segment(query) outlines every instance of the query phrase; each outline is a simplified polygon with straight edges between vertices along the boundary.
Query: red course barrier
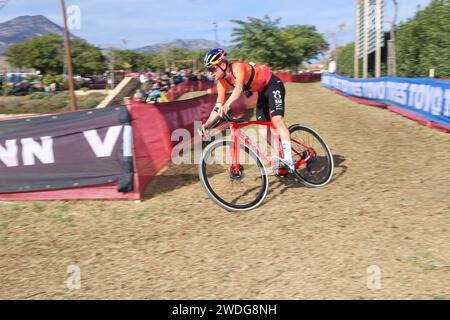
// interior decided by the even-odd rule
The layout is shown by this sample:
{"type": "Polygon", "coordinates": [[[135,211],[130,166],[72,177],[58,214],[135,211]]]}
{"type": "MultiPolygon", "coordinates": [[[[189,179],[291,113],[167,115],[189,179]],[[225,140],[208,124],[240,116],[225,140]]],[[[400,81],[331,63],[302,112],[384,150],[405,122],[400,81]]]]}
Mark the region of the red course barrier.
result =
{"type": "Polygon", "coordinates": [[[171,101],[178,99],[180,96],[186,93],[190,92],[201,91],[205,91],[209,89],[212,89],[215,85],[209,82],[205,81],[187,81],[177,84],[178,85],[172,87],[167,93],[167,98],[171,101]]]}
{"type": "MultiPolygon", "coordinates": [[[[192,99],[180,101],[176,101],[154,105],[133,102],[128,108],[132,119],[134,146],[134,156],[135,178],[134,183],[135,193],[142,195],[147,185],[157,174],[162,169],[170,162],[172,147],[178,143],[171,141],[171,136],[174,130],[182,128],[188,130],[192,137],[195,137],[194,126],[194,121],[206,121],[218,97],[212,93],[204,96],[192,99]]],[[[257,95],[254,95],[249,99],[242,97],[235,104],[232,108],[234,116],[243,114],[251,106],[256,105],[257,95]]]]}
{"type": "Polygon", "coordinates": [[[283,72],[279,72],[275,74],[281,81],[285,82],[306,83],[311,82],[320,81],[322,75],[318,74],[309,73],[301,74],[297,74],[295,75],[283,72]]]}
{"type": "MultiPolygon", "coordinates": [[[[138,102],[131,102],[127,107],[131,116],[133,132],[133,144],[134,180],[133,192],[125,193],[118,192],[116,183],[86,187],[63,189],[57,190],[0,194],[0,200],[65,200],[96,199],[135,200],[140,199],[147,185],[157,174],[163,168],[170,162],[172,149],[178,142],[171,142],[171,136],[174,130],[181,128],[188,130],[192,137],[198,137],[193,139],[191,143],[202,141],[194,132],[194,121],[205,121],[214,105],[217,97],[215,94],[209,94],[193,99],[157,104],[146,104],[138,102]]],[[[249,100],[243,97],[232,107],[233,115],[237,116],[247,111],[249,107],[256,104],[257,95],[253,95],[249,100]]]]}

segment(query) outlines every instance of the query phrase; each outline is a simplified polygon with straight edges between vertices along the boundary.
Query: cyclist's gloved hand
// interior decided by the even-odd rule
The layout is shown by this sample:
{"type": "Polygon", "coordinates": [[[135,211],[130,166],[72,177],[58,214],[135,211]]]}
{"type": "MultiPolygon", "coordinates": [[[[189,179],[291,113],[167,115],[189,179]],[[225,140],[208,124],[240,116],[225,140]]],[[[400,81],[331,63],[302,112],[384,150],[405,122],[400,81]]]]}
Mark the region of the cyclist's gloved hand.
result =
{"type": "Polygon", "coordinates": [[[219,108],[219,113],[220,117],[222,117],[227,114],[229,113],[230,109],[230,107],[226,105],[224,105],[219,108]]]}
{"type": "Polygon", "coordinates": [[[207,130],[204,124],[202,126],[197,129],[198,134],[202,137],[205,137],[208,133],[208,128],[207,130]]]}

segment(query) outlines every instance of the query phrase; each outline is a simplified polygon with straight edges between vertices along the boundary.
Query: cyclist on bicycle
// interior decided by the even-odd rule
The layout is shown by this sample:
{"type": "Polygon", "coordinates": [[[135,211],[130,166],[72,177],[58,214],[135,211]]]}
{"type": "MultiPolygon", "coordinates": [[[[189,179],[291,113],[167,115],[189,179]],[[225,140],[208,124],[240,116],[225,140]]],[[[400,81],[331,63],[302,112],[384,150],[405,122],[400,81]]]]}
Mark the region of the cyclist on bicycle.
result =
{"type": "MultiPolygon", "coordinates": [[[[294,171],[294,162],[292,158],[290,134],[284,120],[285,104],[285,87],[281,80],[273,74],[268,66],[251,63],[228,63],[227,54],[223,49],[218,48],[212,50],[207,53],[204,59],[204,65],[217,82],[217,86],[218,96],[216,104],[208,119],[197,132],[203,136],[206,132],[219,118],[228,113],[232,104],[240,97],[243,92],[248,98],[254,93],[258,93],[258,99],[256,107],[256,116],[258,121],[271,122],[280,134],[283,159],[277,157],[273,157],[286,166],[292,171],[294,171]],[[226,91],[233,89],[231,96],[225,102],[226,91]]],[[[267,138],[270,128],[262,127],[260,133],[267,138]]]]}

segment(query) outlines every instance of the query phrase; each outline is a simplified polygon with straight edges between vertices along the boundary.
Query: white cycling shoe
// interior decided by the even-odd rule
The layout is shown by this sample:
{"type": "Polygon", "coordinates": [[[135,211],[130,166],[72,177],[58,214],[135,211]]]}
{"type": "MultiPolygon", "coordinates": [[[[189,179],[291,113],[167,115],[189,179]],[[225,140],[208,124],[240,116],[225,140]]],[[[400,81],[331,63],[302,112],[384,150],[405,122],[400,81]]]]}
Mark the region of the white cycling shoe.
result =
{"type": "Polygon", "coordinates": [[[292,173],[293,172],[295,171],[295,163],[292,161],[294,160],[284,159],[277,156],[272,156],[271,160],[274,162],[277,169],[283,169],[287,170],[292,173]]]}

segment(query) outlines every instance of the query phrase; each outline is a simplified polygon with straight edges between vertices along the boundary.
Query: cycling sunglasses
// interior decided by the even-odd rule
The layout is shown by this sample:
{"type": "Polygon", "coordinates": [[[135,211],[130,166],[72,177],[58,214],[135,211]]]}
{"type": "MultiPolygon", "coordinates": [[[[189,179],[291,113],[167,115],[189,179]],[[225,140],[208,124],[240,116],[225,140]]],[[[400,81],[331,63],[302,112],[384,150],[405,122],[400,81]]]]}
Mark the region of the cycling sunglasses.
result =
{"type": "Polygon", "coordinates": [[[209,66],[211,67],[207,67],[207,69],[210,73],[214,73],[217,69],[217,66],[209,66]]]}

